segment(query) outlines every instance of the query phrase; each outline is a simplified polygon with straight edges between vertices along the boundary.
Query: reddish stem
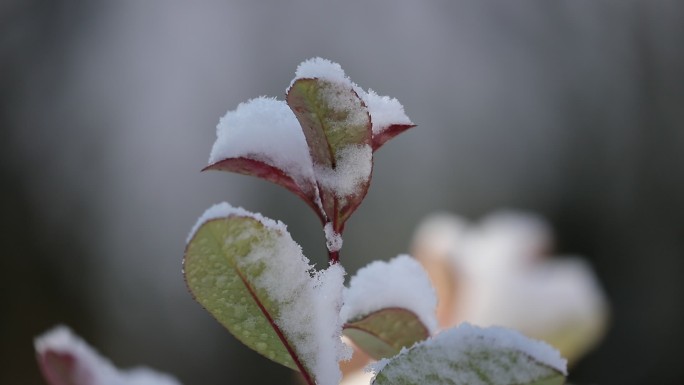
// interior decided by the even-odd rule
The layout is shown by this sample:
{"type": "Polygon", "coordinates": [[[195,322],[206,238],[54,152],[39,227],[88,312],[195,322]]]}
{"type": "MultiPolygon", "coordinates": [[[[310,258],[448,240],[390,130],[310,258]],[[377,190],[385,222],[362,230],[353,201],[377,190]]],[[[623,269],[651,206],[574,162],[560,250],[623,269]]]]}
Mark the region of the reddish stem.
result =
{"type": "Polygon", "coordinates": [[[332,265],[333,264],[339,263],[339,251],[328,251],[329,257],[329,261],[332,265]]]}

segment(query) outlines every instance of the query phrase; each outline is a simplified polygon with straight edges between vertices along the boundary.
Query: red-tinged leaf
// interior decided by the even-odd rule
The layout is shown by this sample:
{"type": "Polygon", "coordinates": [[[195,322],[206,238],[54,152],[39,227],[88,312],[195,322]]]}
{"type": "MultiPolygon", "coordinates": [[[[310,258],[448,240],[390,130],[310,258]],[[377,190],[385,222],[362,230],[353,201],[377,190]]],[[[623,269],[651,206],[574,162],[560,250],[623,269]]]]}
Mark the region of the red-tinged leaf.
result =
{"type": "Polygon", "coordinates": [[[343,333],[368,355],[377,360],[394,356],[400,352],[402,348],[407,348],[429,337],[429,332],[427,328],[414,313],[406,309],[398,308],[388,308],[374,312],[355,320],[347,322],[344,326],[343,333]]]}
{"type": "Polygon", "coordinates": [[[282,170],[278,168],[261,161],[243,157],[225,159],[209,165],[201,171],[214,170],[232,172],[257,177],[281,186],[292,192],[299,197],[310,206],[319,217],[324,224],[325,222],[325,215],[316,204],[315,186],[301,186],[290,176],[282,170]]]}
{"type": "Polygon", "coordinates": [[[319,272],[315,271],[287,231],[285,225],[224,203],[210,208],[200,218],[191,234],[185,253],[183,270],[187,285],[193,296],[218,322],[248,347],[278,363],[300,372],[308,384],[328,385],[337,380],[322,378],[320,369],[329,374],[339,370],[337,351],[343,347],[338,335],[342,325],[332,323],[316,326],[316,318],[337,320],[343,285],[343,269],[337,264],[319,272]],[[319,301],[322,295],[326,296],[326,301],[319,301]]]}
{"type": "Polygon", "coordinates": [[[395,124],[388,127],[379,133],[373,135],[372,142],[373,151],[377,150],[384,144],[391,139],[405,131],[416,126],[412,124],[411,125],[401,124],[395,124]]]}
{"type": "MultiPolygon", "coordinates": [[[[346,156],[352,150],[372,146],[371,122],[369,113],[363,101],[352,88],[351,84],[339,83],[317,78],[300,78],[293,83],[287,94],[287,103],[294,113],[302,127],[317,174],[320,199],[325,212],[337,232],[341,232],[345,221],[362,201],[370,182],[370,171],[365,179],[357,182],[350,191],[336,183],[341,179],[335,174],[341,169],[350,168],[348,164],[343,164],[351,159],[346,156]]],[[[372,169],[372,151],[366,165],[372,169]]]]}
{"type": "Polygon", "coordinates": [[[129,370],[120,370],[113,366],[109,361],[102,357],[82,340],[67,328],[63,326],[58,326],[35,339],[35,346],[39,367],[48,385],[117,385],[121,384],[134,385],[181,385],[178,381],[171,376],[141,367],[129,370]]]}
{"type": "Polygon", "coordinates": [[[40,369],[46,381],[51,385],[88,385],[92,384],[89,373],[82,373],[77,378],[76,365],[76,359],[71,353],[63,352],[57,352],[48,350],[41,354],[37,357],[40,369]]]}

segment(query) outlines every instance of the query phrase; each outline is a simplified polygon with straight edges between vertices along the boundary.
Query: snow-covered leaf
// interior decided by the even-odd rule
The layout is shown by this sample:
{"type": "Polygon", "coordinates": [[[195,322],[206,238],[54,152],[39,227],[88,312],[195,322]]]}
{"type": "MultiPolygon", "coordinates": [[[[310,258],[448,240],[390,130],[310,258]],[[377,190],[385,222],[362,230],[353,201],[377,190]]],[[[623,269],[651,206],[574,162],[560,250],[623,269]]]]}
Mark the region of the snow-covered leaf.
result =
{"type": "Polygon", "coordinates": [[[303,199],[323,219],[324,214],[316,204],[317,196],[316,184],[314,180],[313,167],[305,139],[299,123],[285,102],[270,98],[260,97],[241,104],[234,110],[227,112],[217,126],[217,138],[212,148],[208,165],[204,170],[217,170],[234,172],[258,177],[283,186],[303,199]]]}
{"type": "Polygon", "coordinates": [[[376,311],[391,308],[398,308],[407,310],[416,315],[430,335],[437,330],[437,322],[435,316],[435,311],[437,300],[433,288],[425,271],[417,261],[408,255],[400,255],[389,261],[374,261],[358,271],[350,280],[349,287],[344,290],[344,304],[340,312],[340,316],[345,323],[362,318],[376,311]]]}
{"type": "Polygon", "coordinates": [[[353,341],[357,346],[372,358],[379,359],[391,357],[399,353],[401,349],[412,345],[429,337],[429,333],[427,329],[413,312],[399,308],[389,308],[373,312],[361,318],[347,322],[343,328],[343,334],[353,341]]]}
{"type": "Polygon", "coordinates": [[[176,379],[168,375],[145,368],[138,368],[127,370],[120,370],[115,367],[106,359],[102,357],[82,340],[74,334],[66,326],[58,326],[35,339],[35,348],[40,369],[47,383],[51,385],[181,385],[176,379]]]}
{"type": "Polygon", "coordinates": [[[309,383],[338,384],[340,376],[338,362],[348,353],[341,341],[341,324],[337,316],[341,301],[344,271],[339,263],[317,273],[301,253],[301,248],[292,239],[283,224],[225,203],[210,208],[198,221],[189,238],[184,261],[184,272],[187,284],[196,300],[239,340],[249,347],[274,361],[301,372],[309,383]]]}
{"type": "Polygon", "coordinates": [[[370,115],[363,101],[354,90],[350,81],[342,81],[333,77],[296,78],[288,90],[287,102],[300,123],[307,142],[320,192],[321,203],[327,215],[333,222],[335,232],[341,232],[344,222],[360,204],[368,190],[372,166],[372,132],[370,115]]]}
{"type": "Polygon", "coordinates": [[[571,256],[549,256],[554,242],[550,225],[536,215],[513,211],[500,211],[486,216],[476,224],[449,213],[434,214],[424,220],[414,236],[414,253],[427,269],[439,293],[439,313],[443,328],[464,321],[482,326],[495,325],[513,328],[530,337],[543,340],[557,348],[570,363],[576,362],[599,342],[606,330],[609,312],[609,303],[591,266],[582,258],[571,256]]]}
{"type": "Polygon", "coordinates": [[[555,349],[543,342],[530,339],[513,330],[495,327],[485,329],[465,324],[443,332],[432,338],[403,351],[395,357],[381,361],[372,367],[376,374],[372,383],[378,385],[453,385],[560,385],[565,382],[566,362],[555,349]]]}

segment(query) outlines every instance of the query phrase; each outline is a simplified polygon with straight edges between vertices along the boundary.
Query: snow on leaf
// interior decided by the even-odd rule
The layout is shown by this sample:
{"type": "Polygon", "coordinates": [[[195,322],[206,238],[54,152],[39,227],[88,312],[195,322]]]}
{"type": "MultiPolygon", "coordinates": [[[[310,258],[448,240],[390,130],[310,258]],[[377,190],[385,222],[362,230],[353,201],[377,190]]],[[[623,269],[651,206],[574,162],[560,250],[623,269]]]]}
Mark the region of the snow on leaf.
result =
{"type": "Polygon", "coordinates": [[[284,224],[224,203],[211,208],[201,217],[190,236],[184,259],[184,272],[187,284],[196,300],[239,340],[249,347],[274,361],[301,372],[310,383],[316,382],[321,385],[337,384],[341,376],[337,363],[349,353],[340,339],[341,325],[337,317],[341,301],[344,271],[339,264],[317,273],[303,255],[300,246],[293,241],[284,224]]]}
{"type": "Polygon", "coordinates": [[[362,97],[370,112],[372,123],[372,132],[373,136],[372,143],[374,151],[381,147],[384,143],[406,130],[415,126],[406,115],[403,107],[397,99],[379,95],[374,91],[369,89],[368,91],[361,94],[362,97]]]}
{"type": "Polygon", "coordinates": [[[220,170],[255,176],[283,186],[302,198],[306,202],[321,216],[315,202],[317,192],[313,172],[313,167],[305,139],[298,122],[285,102],[265,97],[260,97],[239,105],[236,110],[227,112],[217,126],[217,138],[210,153],[209,164],[204,170],[220,170]]]}
{"type": "Polygon", "coordinates": [[[137,368],[126,370],[120,370],[115,367],[106,359],[102,357],[69,329],[64,326],[58,326],[35,339],[35,346],[38,362],[42,373],[48,384],[53,385],[181,385],[176,379],[166,374],[156,372],[146,368],[137,368]]]}
{"type": "Polygon", "coordinates": [[[320,58],[312,58],[301,63],[287,91],[286,102],[264,97],[257,98],[241,104],[233,111],[229,111],[220,121],[217,127],[217,138],[212,148],[209,164],[204,170],[221,170],[255,176],[280,185],[302,198],[317,214],[323,224],[332,223],[334,233],[342,234],[345,223],[362,202],[368,190],[372,174],[373,152],[388,140],[414,125],[404,112],[403,107],[396,99],[379,95],[370,89],[367,93],[347,77],[339,64],[320,58]]]}
{"type": "Polygon", "coordinates": [[[335,232],[341,232],[345,220],[360,204],[368,190],[372,166],[372,140],[370,115],[362,100],[347,82],[340,83],[321,78],[299,78],[294,81],[287,94],[287,102],[300,123],[307,142],[320,192],[321,201],[325,212],[332,220],[335,232]],[[366,153],[367,156],[349,156],[366,153]]]}
{"type": "Polygon", "coordinates": [[[339,64],[330,61],[316,56],[303,62],[297,68],[295,79],[290,86],[298,79],[305,78],[317,78],[340,84],[353,89],[363,101],[367,108],[371,117],[372,127],[372,145],[373,151],[382,146],[385,142],[404,131],[415,126],[407,116],[402,105],[397,99],[386,96],[381,96],[371,89],[366,91],[349,79],[339,64]]]}
{"type": "Polygon", "coordinates": [[[414,313],[405,309],[397,308],[387,308],[369,314],[358,319],[347,322],[344,326],[343,333],[355,343],[364,352],[376,360],[393,356],[399,353],[402,348],[409,347],[429,337],[429,332],[414,313]]]}
{"type": "Polygon", "coordinates": [[[371,383],[376,385],[395,384],[405,385],[422,384],[513,385],[560,385],[565,382],[566,362],[555,349],[543,342],[530,339],[513,330],[495,327],[483,329],[467,324],[462,324],[457,327],[441,333],[429,340],[419,343],[390,359],[382,360],[370,368],[377,374],[371,383]]]}
{"type": "Polygon", "coordinates": [[[387,262],[383,261],[375,261],[361,269],[357,273],[350,281],[349,287],[344,292],[344,304],[339,315],[344,322],[354,320],[379,310],[390,308],[402,308],[414,313],[430,334],[436,331],[437,325],[435,314],[437,300],[427,274],[416,260],[407,255],[401,255],[387,262]]]}

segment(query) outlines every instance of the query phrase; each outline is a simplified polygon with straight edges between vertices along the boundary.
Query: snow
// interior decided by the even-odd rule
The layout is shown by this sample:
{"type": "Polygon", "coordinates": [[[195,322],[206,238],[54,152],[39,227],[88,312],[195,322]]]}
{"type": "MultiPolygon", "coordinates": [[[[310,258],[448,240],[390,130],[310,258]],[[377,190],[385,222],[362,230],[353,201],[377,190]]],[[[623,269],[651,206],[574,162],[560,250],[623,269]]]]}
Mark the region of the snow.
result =
{"type": "Polygon", "coordinates": [[[455,383],[502,385],[529,383],[549,376],[549,367],[565,375],[567,362],[560,356],[559,352],[546,343],[528,338],[516,331],[499,327],[481,328],[465,323],[455,328],[447,330],[428,340],[418,343],[409,349],[405,349],[393,358],[383,360],[369,367],[376,373],[385,370],[391,377],[398,376],[408,379],[407,383],[419,383],[430,373],[435,373],[443,378],[449,378],[455,383]],[[510,352],[518,352],[531,359],[515,359],[510,357],[510,352]],[[406,355],[412,355],[411,359],[400,359],[406,355]],[[463,362],[465,365],[454,365],[455,362],[463,362]],[[482,374],[486,375],[487,381],[483,381],[482,374]]]}
{"type": "Polygon", "coordinates": [[[419,263],[408,255],[401,255],[387,262],[383,261],[375,261],[358,271],[356,275],[351,279],[349,288],[344,290],[344,304],[340,312],[341,319],[345,322],[385,308],[396,307],[403,308],[415,313],[432,334],[437,328],[437,322],[435,316],[437,300],[427,274],[419,263]]]}
{"type": "MultiPolygon", "coordinates": [[[[245,270],[249,270],[251,266],[260,266],[264,269],[253,280],[254,289],[265,291],[272,302],[276,304],[279,312],[274,321],[292,345],[303,363],[309,369],[319,385],[337,385],[341,377],[338,364],[340,360],[349,358],[350,354],[348,347],[341,342],[342,324],[338,317],[341,302],[345,270],[338,264],[332,265],[321,271],[316,271],[303,254],[301,248],[291,237],[283,223],[266,218],[259,214],[249,212],[241,208],[235,208],[226,203],[222,203],[207,210],[199,219],[193,233],[208,220],[235,215],[252,218],[260,222],[266,229],[269,236],[264,236],[264,231],[253,234],[240,234],[239,237],[256,236],[260,238],[258,242],[252,244],[249,253],[235,262],[245,270]]],[[[232,242],[236,239],[226,239],[226,242],[232,242]]]]}
{"type": "Polygon", "coordinates": [[[359,146],[355,145],[351,145],[338,150],[335,169],[323,166],[316,166],[315,169],[316,178],[322,187],[334,192],[338,198],[342,198],[353,195],[358,194],[360,187],[370,179],[373,161],[372,158],[372,148],[368,145],[359,146]]]}
{"type": "Polygon", "coordinates": [[[372,121],[372,128],[374,136],[380,133],[392,125],[411,125],[413,124],[404,111],[404,107],[396,98],[392,98],[388,96],[381,96],[371,89],[365,92],[360,95],[364,101],[370,113],[372,121]]]}
{"type": "Polygon", "coordinates": [[[332,252],[338,251],[342,248],[343,242],[342,235],[334,231],[332,222],[327,222],[324,227],[324,231],[326,239],[326,244],[329,251],[332,252]]]}
{"type": "Polygon", "coordinates": [[[243,157],[263,162],[282,170],[294,180],[304,191],[308,191],[314,185],[313,178],[312,162],[309,153],[308,146],[300,125],[295,116],[286,103],[272,98],[260,97],[238,105],[236,110],[227,112],[217,126],[217,138],[212,148],[209,160],[210,164],[229,158],[243,157]]]}
{"type": "Polygon", "coordinates": [[[286,232],[287,227],[281,222],[270,219],[263,216],[259,213],[253,213],[241,207],[234,207],[227,202],[223,202],[212,206],[201,215],[193,226],[192,229],[186,239],[186,244],[190,242],[201,225],[211,220],[215,219],[226,218],[230,216],[245,216],[254,218],[268,226],[270,228],[277,229],[282,232],[286,232]]]}
{"type": "MultiPolygon", "coordinates": [[[[373,151],[371,145],[351,145],[335,150],[335,168],[313,163],[306,139],[298,120],[286,102],[266,97],[259,97],[238,105],[235,110],[229,111],[220,120],[217,126],[217,137],[210,152],[209,163],[213,164],[228,159],[241,157],[264,163],[281,170],[292,179],[305,194],[315,195],[314,204],[320,205],[317,189],[319,184],[335,193],[341,199],[360,193],[359,188],[368,182],[371,176],[373,151]]],[[[370,116],[373,136],[395,124],[412,124],[397,99],[379,95],[372,90],[366,92],[350,80],[339,64],[317,57],[306,60],[299,65],[290,86],[298,79],[317,78],[328,82],[321,95],[334,110],[349,112],[343,121],[333,123],[331,130],[344,130],[351,126],[366,125],[370,116]],[[353,95],[352,90],[359,96],[353,95]]]]}
{"type": "Polygon", "coordinates": [[[295,74],[295,77],[292,81],[293,84],[297,79],[309,78],[317,78],[326,80],[331,82],[350,86],[348,88],[357,87],[347,76],[339,64],[319,57],[311,58],[299,64],[295,74]]]}
{"type": "Polygon", "coordinates": [[[120,370],[113,366],[110,361],[102,357],[86,343],[65,326],[58,326],[35,339],[34,345],[38,355],[42,356],[49,352],[68,354],[75,358],[74,376],[76,385],[181,385],[176,379],[168,375],[145,368],[136,368],[128,370],[120,370]]]}

